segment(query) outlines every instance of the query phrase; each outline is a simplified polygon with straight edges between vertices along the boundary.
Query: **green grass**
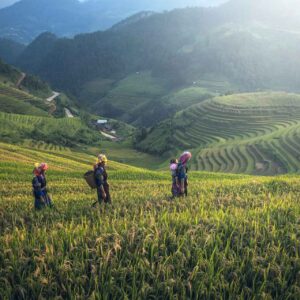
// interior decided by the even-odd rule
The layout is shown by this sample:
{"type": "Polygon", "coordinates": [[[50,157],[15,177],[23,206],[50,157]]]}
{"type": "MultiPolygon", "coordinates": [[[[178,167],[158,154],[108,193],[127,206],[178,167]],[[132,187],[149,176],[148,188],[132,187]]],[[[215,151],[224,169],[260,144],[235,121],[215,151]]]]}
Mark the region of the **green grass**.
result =
{"type": "Polygon", "coordinates": [[[181,89],[178,91],[166,97],[166,99],[170,104],[175,105],[182,108],[183,109],[192,105],[197,104],[209,98],[213,98],[216,94],[204,88],[196,86],[192,86],[194,87],[189,87],[181,89]]]}
{"type": "Polygon", "coordinates": [[[0,94],[0,111],[8,113],[24,114],[29,115],[43,116],[47,116],[48,114],[47,112],[34,106],[29,102],[24,101],[13,98],[6,96],[0,94]]]}
{"type": "Polygon", "coordinates": [[[92,105],[93,110],[103,115],[120,119],[128,123],[139,126],[147,126],[152,125],[173,115],[175,112],[194,104],[199,103],[206,99],[213,97],[217,93],[198,85],[184,87],[174,90],[168,87],[166,81],[153,77],[150,72],[140,72],[132,74],[120,81],[116,82],[107,79],[99,78],[84,85],[78,99],[83,103],[88,103],[92,105]]]}
{"type": "Polygon", "coordinates": [[[26,115],[45,116],[49,116],[50,105],[43,100],[25,92],[18,89],[14,87],[9,84],[4,84],[0,83],[0,111],[8,113],[22,114],[26,115]]]}
{"type": "Polygon", "coordinates": [[[270,94],[270,92],[266,92],[264,93],[258,93],[236,94],[225,97],[220,97],[216,99],[217,102],[225,105],[229,105],[237,108],[246,109],[251,109],[251,107],[255,108],[260,107],[264,109],[267,107],[300,107],[300,96],[297,94],[290,94],[278,92],[276,93],[274,92],[270,94]]]}
{"type": "MultiPolygon", "coordinates": [[[[112,86],[110,82],[100,80],[99,88],[106,84],[112,87],[102,99],[94,107],[106,105],[108,104],[111,105],[117,109],[123,114],[127,114],[133,109],[145,103],[158,97],[160,97],[166,93],[166,90],[164,86],[164,83],[155,78],[151,76],[150,72],[143,72],[139,73],[130,75],[124,79],[116,83],[112,86]]],[[[87,86],[88,91],[92,87],[92,91],[95,90],[95,86],[98,86],[93,82],[87,86]]]]}
{"type": "Polygon", "coordinates": [[[83,88],[79,96],[80,102],[84,104],[88,102],[93,104],[90,107],[90,112],[109,118],[117,119],[121,121],[125,122],[134,126],[149,126],[164,119],[174,113],[170,108],[171,104],[168,104],[167,99],[162,99],[169,93],[169,89],[166,85],[166,82],[158,78],[153,77],[150,72],[138,72],[128,76],[121,80],[117,81],[113,81],[101,78],[86,84],[83,88]]]}
{"type": "Polygon", "coordinates": [[[160,168],[164,161],[162,158],[138,151],[134,149],[132,145],[129,141],[120,143],[110,142],[106,141],[101,143],[101,146],[97,149],[93,149],[89,150],[93,153],[97,153],[97,151],[108,155],[113,161],[117,161],[125,164],[139,167],[144,168],[152,169],[154,170],[160,168]]]}
{"type": "Polygon", "coordinates": [[[197,170],[254,174],[259,175],[272,175],[290,172],[295,173],[300,171],[300,141],[298,137],[300,128],[300,96],[295,94],[289,94],[283,93],[258,93],[233,95],[215,98],[190,107],[176,114],[174,118],[158,125],[151,130],[145,140],[138,144],[138,149],[155,154],[163,154],[166,158],[178,154],[185,149],[190,149],[194,155],[192,167],[197,170]]]}
{"type": "Polygon", "coordinates": [[[194,81],[194,86],[199,87],[208,91],[211,93],[216,94],[226,94],[232,92],[237,92],[240,90],[239,89],[238,85],[234,84],[233,84],[226,79],[228,78],[218,78],[217,79],[215,75],[209,76],[208,75],[204,78],[200,78],[194,81]]]}
{"type": "Polygon", "coordinates": [[[96,197],[95,192],[89,189],[82,177],[83,173],[91,168],[94,161],[93,156],[62,149],[47,153],[1,143],[0,148],[0,216],[0,295],[5,299],[61,298],[76,299],[230,299],[298,299],[300,295],[299,284],[300,261],[299,224],[300,203],[299,176],[267,178],[238,175],[211,174],[196,172],[190,174],[189,197],[169,202],[170,180],[168,173],[143,170],[109,161],[109,170],[113,206],[91,209],[91,205],[96,197]],[[57,210],[34,211],[30,185],[32,168],[35,161],[45,161],[49,162],[48,184],[57,210]]]}

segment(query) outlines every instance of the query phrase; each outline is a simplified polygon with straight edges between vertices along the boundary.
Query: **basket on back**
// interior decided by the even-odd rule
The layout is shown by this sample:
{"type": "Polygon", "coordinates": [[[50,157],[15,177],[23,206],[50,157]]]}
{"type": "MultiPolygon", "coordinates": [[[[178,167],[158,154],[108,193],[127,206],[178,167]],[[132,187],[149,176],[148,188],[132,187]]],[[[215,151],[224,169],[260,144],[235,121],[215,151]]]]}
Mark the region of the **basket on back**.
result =
{"type": "Polygon", "coordinates": [[[84,174],[84,178],[89,186],[93,189],[96,189],[97,187],[94,175],[94,171],[89,171],[84,174]]]}

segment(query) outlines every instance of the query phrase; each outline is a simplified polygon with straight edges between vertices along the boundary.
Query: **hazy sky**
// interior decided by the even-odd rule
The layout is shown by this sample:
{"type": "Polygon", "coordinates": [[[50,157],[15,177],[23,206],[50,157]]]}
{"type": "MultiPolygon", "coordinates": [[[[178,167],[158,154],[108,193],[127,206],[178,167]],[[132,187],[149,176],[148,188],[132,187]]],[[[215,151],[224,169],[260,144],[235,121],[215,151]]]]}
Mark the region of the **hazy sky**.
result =
{"type": "MultiPolygon", "coordinates": [[[[0,8],[2,8],[10,5],[16,2],[21,1],[19,0],[0,0],[0,8]]],[[[78,0],[81,1],[85,1],[83,0],[78,0]]]]}
{"type": "MultiPolygon", "coordinates": [[[[19,0],[0,0],[0,9],[7,6],[11,5],[16,2],[21,1],[19,0]]],[[[213,0],[194,0],[195,3],[199,3],[204,2],[202,3],[207,2],[205,3],[210,2],[213,4],[214,4],[219,1],[213,0]]],[[[82,2],[84,1],[88,1],[86,0],[78,0],[82,2]]],[[[189,0],[190,3],[193,1],[189,0]]],[[[119,0],[121,1],[123,0],[119,0]]],[[[136,0],[138,1],[140,0],[136,0]]],[[[160,0],[162,1],[164,0],[160,0]]]]}
{"type": "MultiPolygon", "coordinates": [[[[0,8],[2,8],[10,5],[16,2],[21,1],[19,0],[0,0],[0,8]]],[[[81,1],[85,1],[83,0],[78,0],[81,1]]]]}
{"type": "Polygon", "coordinates": [[[17,1],[15,0],[0,0],[0,8],[7,6],[17,1]]]}

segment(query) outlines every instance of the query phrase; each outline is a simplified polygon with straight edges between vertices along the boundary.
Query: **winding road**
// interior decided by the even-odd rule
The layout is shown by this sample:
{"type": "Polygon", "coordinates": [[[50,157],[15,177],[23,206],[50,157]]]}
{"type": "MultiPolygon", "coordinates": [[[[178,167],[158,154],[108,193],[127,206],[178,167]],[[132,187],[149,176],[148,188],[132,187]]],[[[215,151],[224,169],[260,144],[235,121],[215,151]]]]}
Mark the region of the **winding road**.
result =
{"type": "Polygon", "coordinates": [[[46,101],[51,102],[56,98],[61,95],[60,94],[60,93],[53,91],[53,95],[46,99],[46,101]]]}
{"type": "Polygon", "coordinates": [[[101,134],[107,138],[111,139],[112,141],[116,141],[119,139],[115,136],[113,136],[109,134],[102,131],[100,131],[101,134]]]}
{"type": "Polygon", "coordinates": [[[66,116],[69,118],[74,118],[74,116],[68,108],[64,108],[66,116]]]}

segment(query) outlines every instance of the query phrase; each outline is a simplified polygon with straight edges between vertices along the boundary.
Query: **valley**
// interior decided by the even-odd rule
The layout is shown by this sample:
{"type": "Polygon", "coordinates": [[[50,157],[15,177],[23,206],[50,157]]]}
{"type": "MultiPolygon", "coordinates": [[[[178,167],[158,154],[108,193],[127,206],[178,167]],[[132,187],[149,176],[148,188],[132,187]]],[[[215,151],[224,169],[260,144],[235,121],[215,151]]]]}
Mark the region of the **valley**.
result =
{"type": "Polygon", "coordinates": [[[300,68],[300,7],[297,0],[151,0],[87,0],[22,0],[0,10],[0,299],[137,299],[300,299],[300,79],[298,75],[300,68]],[[189,150],[193,157],[187,162],[174,160],[189,150]],[[86,171],[95,182],[88,185],[85,179],[86,171]],[[112,203],[104,203],[110,193],[112,203]],[[53,206],[42,206],[49,203],[50,196],[53,206]]]}

